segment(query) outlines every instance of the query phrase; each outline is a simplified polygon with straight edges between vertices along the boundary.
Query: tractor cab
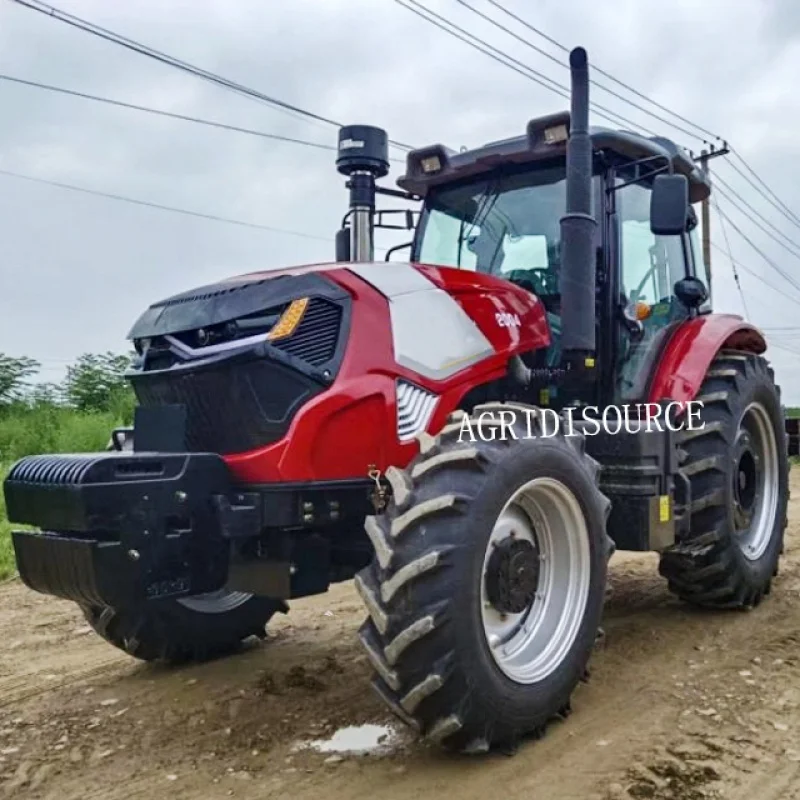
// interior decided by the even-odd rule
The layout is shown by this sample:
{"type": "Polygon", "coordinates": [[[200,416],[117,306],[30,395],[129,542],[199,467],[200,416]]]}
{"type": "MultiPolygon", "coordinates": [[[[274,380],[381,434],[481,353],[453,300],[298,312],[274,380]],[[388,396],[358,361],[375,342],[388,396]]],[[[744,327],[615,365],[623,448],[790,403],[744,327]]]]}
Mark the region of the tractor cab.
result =
{"type": "Polygon", "coordinates": [[[600,128],[590,128],[591,174],[586,183],[595,224],[590,233],[590,262],[579,264],[576,276],[564,272],[562,221],[568,200],[567,149],[569,113],[530,120],[525,135],[458,153],[439,145],[409,153],[406,172],[397,185],[424,200],[410,255],[413,262],[469,269],[503,278],[535,294],[546,309],[552,340],[545,359],[548,367],[557,367],[561,360],[564,306],[577,280],[585,294],[587,283],[594,288],[593,310],[595,377],[585,401],[601,403],[642,399],[653,362],[678,324],[694,313],[708,311],[708,278],[703,269],[697,233],[697,215],[692,206],[709,196],[711,186],[689,156],[670,141],[600,128]],[[669,231],[655,216],[673,210],[677,222],[669,231]],[[674,190],[685,181],[686,200],[674,190]],[[693,292],[684,283],[688,278],[693,292]]]}
{"type": "Polygon", "coordinates": [[[351,208],[337,241],[337,261],[372,261],[374,227],[384,227],[383,212],[374,210],[376,192],[422,202],[411,246],[411,263],[468,270],[506,280],[536,296],[545,310],[551,339],[545,352],[520,354],[527,367],[535,370],[536,378],[524,399],[557,406],[578,403],[599,405],[644,400],[653,369],[671,336],[684,320],[709,310],[710,279],[703,268],[694,207],[711,195],[708,179],[689,154],[668,139],[588,126],[588,109],[572,110],[529,120],[524,134],[460,153],[438,144],[408,152],[405,173],[396,180],[400,191],[377,186],[375,180],[388,174],[387,135],[379,129],[359,125],[341,129],[337,167],[350,178],[351,208]]]}

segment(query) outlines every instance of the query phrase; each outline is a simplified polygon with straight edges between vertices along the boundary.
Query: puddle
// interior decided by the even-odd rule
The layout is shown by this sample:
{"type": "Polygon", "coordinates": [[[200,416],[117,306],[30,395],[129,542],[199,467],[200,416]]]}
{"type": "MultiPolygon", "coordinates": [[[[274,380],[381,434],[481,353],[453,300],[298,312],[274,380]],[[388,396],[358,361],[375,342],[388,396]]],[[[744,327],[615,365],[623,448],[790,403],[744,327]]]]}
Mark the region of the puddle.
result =
{"type": "Polygon", "coordinates": [[[373,754],[383,754],[392,750],[398,743],[399,738],[396,732],[392,727],[384,725],[365,724],[365,725],[348,727],[337,730],[329,739],[322,739],[309,741],[296,744],[293,749],[311,749],[325,753],[350,754],[360,755],[373,754]]]}

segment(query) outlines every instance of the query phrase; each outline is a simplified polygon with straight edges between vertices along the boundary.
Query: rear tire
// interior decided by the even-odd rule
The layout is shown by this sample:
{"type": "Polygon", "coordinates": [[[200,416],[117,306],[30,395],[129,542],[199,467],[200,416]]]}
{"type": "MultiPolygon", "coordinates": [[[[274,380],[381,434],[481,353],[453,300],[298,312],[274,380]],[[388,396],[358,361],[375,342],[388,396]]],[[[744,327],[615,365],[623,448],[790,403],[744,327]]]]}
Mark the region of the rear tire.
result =
{"type": "MultiPolygon", "coordinates": [[[[376,673],[372,686],[391,710],[428,739],[452,750],[479,751],[515,743],[523,735],[540,732],[553,716],[567,713],[572,692],[586,672],[600,622],[611,543],[604,530],[609,504],[597,487],[597,465],[584,451],[583,436],[526,439],[526,416],[518,412],[514,429],[519,439],[484,441],[459,440],[463,412],[455,413],[437,438],[425,437],[419,455],[406,470],[387,470],[393,495],[385,514],[367,519],[366,528],[377,553],[372,563],[356,577],[356,585],[370,615],[358,634],[376,673]]],[[[537,411],[533,408],[496,403],[474,409],[473,430],[481,412],[537,411]]],[[[532,432],[541,433],[535,418],[532,432]]]]}
{"type": "Polygon", "coordinates": [[[225,591],[178,600],[152,601],[127,608],[81,606],[91,627],[110,644],[143,661],[163,661],[171,663],[182,663],[205,660],[233,652],[251,635],[264,639],[266,624],[276,611],[286,611],[285,603],[273,599],[225,591]]]}
{"type": "Polygon", "coordinates": [[[681,468],[691,487],[690,536],[662,554],[659,571],[667,580],[671,591],[690,604],[716,608],[753,608],[770,592],[772,578],[777,572],[787,519],[789,465],[779,387],[775,386],[773,373],[764,358],[748,353],[723,352],[713,361],[696,399],[704,403],[700,416],[704,429],[680,432],[681,468]]]}

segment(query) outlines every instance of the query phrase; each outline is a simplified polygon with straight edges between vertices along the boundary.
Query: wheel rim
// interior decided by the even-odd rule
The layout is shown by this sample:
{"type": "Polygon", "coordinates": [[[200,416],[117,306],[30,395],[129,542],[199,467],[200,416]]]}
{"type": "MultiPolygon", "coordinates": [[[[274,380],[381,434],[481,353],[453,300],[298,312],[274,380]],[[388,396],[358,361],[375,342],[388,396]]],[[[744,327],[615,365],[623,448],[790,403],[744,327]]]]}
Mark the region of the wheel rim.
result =
{"type": "Polygon", "coordinates": [[[249,593],[221,589],[213,592],[178,599],[179,603],[189,609],[201,613],[212,614],[229,612],[239,607],[249,600],[253,595],[249,593]]]}
{"type": "Polygon", "coordinates": [[[496,664],[505,675],[517,683],[530,684],[542,681],[558,668],[573,645],[582,623],[588,599],[591,576],[591,558],[587,525],[578,500],[566,485],[552,478],[536,478],[519,488],[500,514],[491,533],[484,559],[481,583],[481,611],[485,637],[496,664]],[[518,610],[524,601],[529,601],[523,611],[518,610]],[[513,542],[526,544],[512,546],[513,542]]]}
{"type": "Polygon", "coordinates": [[[762,557],[772,538],[778,504],[778,453],[777,442],[770,416],[765,408],[759,403],[752,403],[746,408],[739,425],[734,449],[733,494],[733,510],[736,539],[744,556],[750,560],[756,560],[762,557]]]}

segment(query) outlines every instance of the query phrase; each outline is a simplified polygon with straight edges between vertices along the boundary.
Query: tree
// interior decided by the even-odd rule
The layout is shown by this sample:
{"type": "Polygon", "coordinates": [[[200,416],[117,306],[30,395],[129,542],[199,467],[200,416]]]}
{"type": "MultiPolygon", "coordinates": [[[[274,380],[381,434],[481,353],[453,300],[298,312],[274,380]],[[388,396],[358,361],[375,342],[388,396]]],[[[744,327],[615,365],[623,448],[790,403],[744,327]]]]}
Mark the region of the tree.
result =
{"type": "Polygon", "coordinates": [[[79,357],[74,365],[67,368],[65,383],[66,395],[71,405],[81,411],[114,411],[132,406],[132,390],[124,375],[131,363],[131,357],[127,355],[118,355],[111,352],[100,354],[85,354],[79,357]]]}
{"type": "Polygon", "coordinates": [[[63,405],[65,392],[64,387],[60,384],[52,382],[43,382],[32,384],[26,393],[25,398],[30,405],[35,407],[46,406],[58,406],[63,405]]]}
{"type": "Polygon", "coordinates": [[[39,371],[40,365],[37,361],[27,357],[13,357],[0,353],[0,406],[6,406],[22,400],[29,385],[28,379],[39,371]]]}

